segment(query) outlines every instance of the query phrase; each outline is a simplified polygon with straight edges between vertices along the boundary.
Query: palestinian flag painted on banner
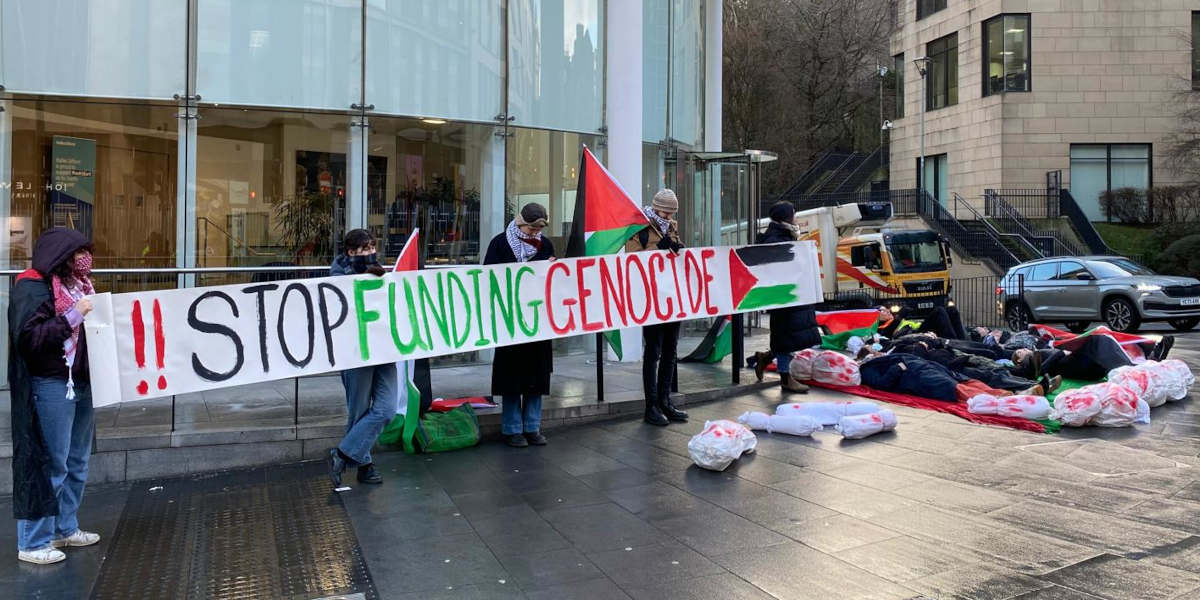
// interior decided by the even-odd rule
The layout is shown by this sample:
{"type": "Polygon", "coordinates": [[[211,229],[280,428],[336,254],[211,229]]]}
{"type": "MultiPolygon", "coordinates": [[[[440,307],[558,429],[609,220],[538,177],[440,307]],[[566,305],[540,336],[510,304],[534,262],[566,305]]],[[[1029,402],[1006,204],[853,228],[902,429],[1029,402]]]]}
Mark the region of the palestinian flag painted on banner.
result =
{"type": "MultiPolygon", "coordinates": [[[[428,380],[428,360],[408,360],[396,362],[397,369],[398,413],[379,435],[379,442],[386,444],[402,443],[403,451],[412,455],[416,451],[413,445],[420,415],[421,401],[421,392],[417,382],[418,374],[422,368],[426,370],[425,379],[428,380]]],[[[419,270],[418,250],[419,228],[415,228],[406,242],[395,264],[394,272],[419,270]]]]}
{"type": "MultiPolygon", "coordinates": [[[[770,307],[795,301],[797,296],[798,283],[770,285],[759,285],[760,278],[756,273],[765,277],[767,273],[779,269],[784,273],[789,273],[794,254],[794,246],[790,244],[771,244],[773,245],[752,246],[730,249],[729,258],[729,270],[732,305],[739,310],[750,310],[770,307]]],[[[769,278],[776,281],[789,279],[788,274],[769,278]]]]}
{"type": "MultiPolygon", "coordinates": [[[[649,226],[649,221],[638,204],[630,197],[611,174],[595,157],[588,148],[584,147],[581,160],[572,226],[566,250],[566,257],[592,256],[617,253],[622,250],[628,239],[642,229],[649,226]]],[[[604,334],[619,360],[622,355],[620,331],[611,331],[604,334]]]]}
{"type": "Polygon", "coordinates": [[[852,337],[869,337],[877,332],[879,325],[879,312],[875,309],[857,309],[840,311],[816,312],[817,323],[828,331],[828,335],[822,335],[822,348],[838,350],[845,349],[847,341],[852,337]]]}
{"type": "Polygon", "coordinates": [[[719,362],[732,353],[732,329],[730,316],[717,318],[699,345],[688,355],[680,359],[680,362],[700,362],[711,364],[719,362]]]}

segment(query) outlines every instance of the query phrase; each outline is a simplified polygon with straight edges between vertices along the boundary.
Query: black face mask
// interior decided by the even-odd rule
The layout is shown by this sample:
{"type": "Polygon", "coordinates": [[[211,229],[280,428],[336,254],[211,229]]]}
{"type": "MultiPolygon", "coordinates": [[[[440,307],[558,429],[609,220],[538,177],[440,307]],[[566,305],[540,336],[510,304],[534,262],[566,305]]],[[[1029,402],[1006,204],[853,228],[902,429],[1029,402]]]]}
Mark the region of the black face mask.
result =
{"type": "Polygon", "coordinates": [[[353,270],[356,274],[360,274],[366,272],[369,266],[377,263],[376,253],[372,253],[367,255],[359,255],[351,256],[351,265],[353,270]]]}

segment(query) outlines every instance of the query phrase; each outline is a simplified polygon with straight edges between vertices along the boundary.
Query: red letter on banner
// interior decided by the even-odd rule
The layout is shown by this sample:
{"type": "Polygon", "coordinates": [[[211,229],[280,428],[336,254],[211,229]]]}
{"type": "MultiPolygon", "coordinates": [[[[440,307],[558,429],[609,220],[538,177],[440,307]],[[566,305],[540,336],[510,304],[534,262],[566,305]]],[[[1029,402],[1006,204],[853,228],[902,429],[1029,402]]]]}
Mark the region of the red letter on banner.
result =
{"type": "MultiPolygon", "coordinates": [[[[565,262],[556,261],[551,264],[546,276],[545,291],[546,304],[549,322],[553,331],[557,334],[561,335],[567,333],[575,328],[575,322],[573,313],[568,307],[568,320],[565,326],[560,327],[555,323],[554,316],[552,296],[552,282],[555,271],[561,269],[566,276],[570,277],[570,269],[565,262]]],[[[572,298],[563,300],[563,305],[567,307],[574,305],[578,300],[572,298]]]]}
{"type": "Polygon", "coordinates": [[[703,272],[702,285],[704,292],[706,311],[709,315],[716,315],[720,312],[716,307],[711,304],[711,289],[710,284],[715,278],[709,274],[708,265],[708,261],[715,257],[715,251],[710,249],[705,249],[701,251],[702,274],[703,272]]]}

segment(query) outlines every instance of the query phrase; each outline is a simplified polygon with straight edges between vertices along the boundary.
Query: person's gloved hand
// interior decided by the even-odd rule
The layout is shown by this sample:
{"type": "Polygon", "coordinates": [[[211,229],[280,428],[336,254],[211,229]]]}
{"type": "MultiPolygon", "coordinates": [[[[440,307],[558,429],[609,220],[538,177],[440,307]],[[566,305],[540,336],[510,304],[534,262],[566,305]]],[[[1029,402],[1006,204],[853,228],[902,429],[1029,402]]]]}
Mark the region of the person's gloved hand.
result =
{"type": "Polygon", "coordinates": [[[366,272],[372,275],[377,276],[383,276],[386,272],[384,268],[378,263],[374,263],[367,266],[366,272]]]}
{"type": "Polygon", "coordinates": [[[666,250],[678,255],[680,250],[684,248],[682,244],[674,241],[669,237],[662,237],[656,246],[661,250],[666,250]]]}

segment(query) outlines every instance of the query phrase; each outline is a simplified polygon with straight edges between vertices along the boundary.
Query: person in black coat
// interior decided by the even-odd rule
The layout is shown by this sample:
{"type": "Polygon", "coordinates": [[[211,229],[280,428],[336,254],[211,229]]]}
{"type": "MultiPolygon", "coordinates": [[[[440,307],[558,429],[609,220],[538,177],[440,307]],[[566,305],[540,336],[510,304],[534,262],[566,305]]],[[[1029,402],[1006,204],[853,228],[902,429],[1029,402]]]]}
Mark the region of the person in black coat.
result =
{"type": "MultiPolygon", "coordinates": [[[[814,308],[810,306],[796,306],[769,311],[770,323],[770,353],[757,352],[755,369],[758,380],[762,380],[764,371],[773,354],[781,380],[781,387],[784,392],[807,393],[808,387],[792,379],[788,372],[792,352],[819,345],[821,341],[814,308]]],[[[771,206],[768,213],[771,220],[766,229],[756,237],[756,244],[768,244],[797,241],[797,228],[793,225],[794,208],[789,202],[781,201],[771,206]]]]}
{"type": "Polygon", "coordinates": [[[94,430],[94,419],[83,317],[93,309],[89,297],[94,291],[89,277],[92,263],[91,242],[80,232],[65,228],[53,228],[41,234],[35,245],[31,268],[20,275],[11,293],[8,314],[10,352],[8,370],[11,389],[13,444],[13,513],[18,522],[18,559],[39,565],[63,561],[67,556],[57,548],[97,544],[101,536],[78,528],[77,513],[85,489],[94,430]]]}
{"type": "MultiPolygon", "coordinates": [[[[550,380],[553,367],[553,348],[550,340],[495,348],[493,364],[491,394],[502,398],[502,432],[510,446],[546,445],[546,439],[540,431],[542,396],[550,394],[550,380]]],[[[497,264],[555,259],[555,251],[550,239],[540,234],[548,222],[548,213],[543,205],[531,203],[524,206],[503,232],[495,236],[488,245],[483,264],[497,264]]]]}

